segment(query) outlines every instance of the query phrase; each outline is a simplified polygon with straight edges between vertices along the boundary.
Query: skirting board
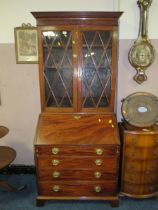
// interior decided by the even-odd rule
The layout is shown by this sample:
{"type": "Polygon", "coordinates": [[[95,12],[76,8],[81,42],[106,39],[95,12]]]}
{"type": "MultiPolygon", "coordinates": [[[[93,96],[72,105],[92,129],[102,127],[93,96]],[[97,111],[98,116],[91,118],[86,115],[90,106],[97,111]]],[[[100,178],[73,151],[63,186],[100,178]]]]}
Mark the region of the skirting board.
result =
{"type": "Polygon", "coordinates": [[[1,170],[0,169],[0,174],[35,174],[36,172],[35,166],[31,165],[17,165],[11,164],[13,165],[10,165],[1,170]]]}

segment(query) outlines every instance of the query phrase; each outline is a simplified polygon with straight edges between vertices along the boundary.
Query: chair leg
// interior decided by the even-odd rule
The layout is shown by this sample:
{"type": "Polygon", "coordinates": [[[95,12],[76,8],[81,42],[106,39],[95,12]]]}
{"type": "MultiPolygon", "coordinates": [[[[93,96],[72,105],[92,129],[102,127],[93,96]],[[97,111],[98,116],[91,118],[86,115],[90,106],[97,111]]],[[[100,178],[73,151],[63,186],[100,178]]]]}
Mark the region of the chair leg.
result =
{"type": "Polygon", "coordinates": [[[15,191],[20,191],[24,189],[25,188],[27,187],[25,185],[18,188],[16,188],[10,185],[8,182],[4,181],[0,181],[0,188],[2,188],[10,192],[15,191]]]}

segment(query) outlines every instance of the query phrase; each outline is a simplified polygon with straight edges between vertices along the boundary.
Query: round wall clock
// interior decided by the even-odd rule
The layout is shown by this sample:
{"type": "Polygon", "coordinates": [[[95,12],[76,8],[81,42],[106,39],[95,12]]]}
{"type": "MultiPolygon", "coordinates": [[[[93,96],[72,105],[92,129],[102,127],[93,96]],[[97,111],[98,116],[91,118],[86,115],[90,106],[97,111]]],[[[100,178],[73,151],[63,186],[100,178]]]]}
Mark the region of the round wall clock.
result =
{"type": "Polygon", "coordinates": [[[142,40],[138,42],[131,48],[129,55],[129,59],[131,64],[136,68],[146,68],[152,64],[154,59],[154,56],[155,52],[153,46],[146,40],[147,41],[142,41],[142,40]]]}
{"type": "Polygon", "coordinates": [[[122,101],[122,115],[125,121],[132,125],[136,127],[148,127],[153,125],[157,123],[158,121],[158,97],[152,94],[145,92],[137,92],[128,96],[124,99],[122,101]]]}
{"type": "Polygon", "coordinates": [[[140,9],[140,19],[139,32],[138,37],[134,44],[131,48],[129,52],[129,61],[133,67],[137,70],[137,74],[134,76],[134,80],[138,83],[140,84],[146,80],[147,80],[147,77],[145,73],[146,68],[150,66],[153,62],[155,57],[155,52],[154,48],[150,42],[148,38],[148,31],[147,27],[148,21],[148,14],[149,8],[152,2],[152,0],[138,0],[138,2],[137,2],[140,9]]]}

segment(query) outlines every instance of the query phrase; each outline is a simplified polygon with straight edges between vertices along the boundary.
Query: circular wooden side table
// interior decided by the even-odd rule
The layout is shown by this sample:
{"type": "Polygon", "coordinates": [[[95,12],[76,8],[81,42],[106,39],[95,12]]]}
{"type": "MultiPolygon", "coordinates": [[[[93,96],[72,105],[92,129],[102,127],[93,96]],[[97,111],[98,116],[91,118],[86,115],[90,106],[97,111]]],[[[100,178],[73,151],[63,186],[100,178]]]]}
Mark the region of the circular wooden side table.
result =
{"type": "Polygon", "coordinates": [[[8,128],[4,126],[0,126],[0,138],[4,137],[9,131],[9,129],[8,128]]]}
{"type": "MultiPolygon", "coordinates": [[[[0,146],[0,170],[6,167],[13,162],[16,156],[16,151],[14,149],[7,146],[0,146]]],[[[24,186],[23,186],[19,188],[15,188],[11,186],[8,182],[0,180],[0,188],[3,188],[7,190],[7,191],[11,191],[20,190],[24,188],[24,186]]],[[[0,126],[0,138],[4,137],[9,131],[9,129],[3,126],[0,126]]]]}

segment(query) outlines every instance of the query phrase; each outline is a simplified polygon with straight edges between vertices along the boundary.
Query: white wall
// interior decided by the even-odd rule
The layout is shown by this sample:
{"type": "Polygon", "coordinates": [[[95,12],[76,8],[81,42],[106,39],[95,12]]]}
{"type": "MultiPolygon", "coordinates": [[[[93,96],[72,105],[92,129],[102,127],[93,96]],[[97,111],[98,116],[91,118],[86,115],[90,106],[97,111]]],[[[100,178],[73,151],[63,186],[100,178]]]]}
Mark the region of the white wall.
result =
{"type": "Polygon", "coordinates": [[[0,44],[0,94],[1,98],[0,113],[0,124],[8,127],[10,131],[4,138],[0,139],[0,145],[8,145],[14,148],[17,152],[17,156],[15,162],[23,164],[33,163],[33,142],[38,115],[40,111],[39,87],[38,72],[38,68],[37,64],[16,64],[15,55],[15,50],[13,44],[0,44]]]}
{"type": "MultiPolygon", "coordinates": [[[[106,11],[119,10],[125,12],[121,18],[120,25],[120,39],[132,39],[136,38],[138,29],[139,14],[139,10],[137,4],[137,0],[92,0],[94,1],[86,0],[88,1],[82,0],[64,0],[60,1],[52,0],[16,0],[12,1],[8,0],[0,0],[0,13],[1,19],[0,24],[1,30],[0,39],[0,43],[14,43],[14,38],[13,27],[20,26],[23,22],[28,23],[28,22],[34,25],[36,24],[35,20],[30,13],[32,11],[106,11]]],[[[158,38],[158,27],[155,27],[156,21],[158,18],[158,4],[156,0],[153,0],[152,6],[150,7],[149,24],[149,34],[150,38],[154,39],[158,38]]]]}
{"type": "MultiPolygon", "coordinates": [[[[17,152],[17,157],[14,163],[23,164],[33,164],[33,142],[38,115],[40,111],[39,85],[38,72],[38,65],[34,64],[16,64],[15,58],[14,37],[14,27],[20,26],[23,23],[30,23],[34,26],[36,23],[34,17],[29,13],[32,11],[113,11],[119,10],[124,12],[124,13],[120,20],[120,32],[119,55],[118,71],[117,108],[117,114],[119,121],[121,118],[120,107],[122,98],[135,91],[147,91],[158,95],[157,74],[157,66],[158,62],[157,57],[153,65],[147,70],[148,78],[147,82],[141,85],[139,85],[132,79],[136,71],[129,64],[127,55],[130,47],[137,36],[138,30],[139,14],[139,10],[135,0],[91,0],[68,0],[64,1],[46,0],[16,0],[12,1],[8,0],[0,0],[0,17],[1,15],[0,26],[1,29],[0,36],[0,94],[2,103],[0,107],[0,125],[5,125],[11,130],[7,136],[0,140],[0,145],[4,144],[12,146],[17,152]]],[[[153,40],[157,50],[158,50],[158,29],[155,23],[158,18],[158,2],[153,0],[149,15],[149,35],[153,40]]]]}
{"type": "Polygon", "coordinates": [[[14,37],[13,28],[17,26],[20,26],[23,22],[28,23],[28,22],[35,26],[36,23],[34,17],[29,13],[32,11],[101,11],[116,10],[118,5],[117,4],[118,0],[92,0],[94,1],[86,0],[64,0],[60,1],[54,0],[12,0],[14,1],[8,0],[0,0],[0,14],[1,18],[0,25],[1,28],[0,43],[13,43],[14,41],[14,37]]]}
{"type": "MultiPolygon", "coordinates": [[[[120,27],[120,39],[134,39],[136,38],[138,34],[139,20],[139,9],[137,5],[137,0],[119,0],[119,6],[121,11],[124,11],[124,13],[122,17],[121,16],[120,27]]],[[[149,27],[148,31],[149,33],[149,37],[152,39],[158,39],[158,27],[156,26],[157,24],[156,22],[158,18],[158,2],[157,0],[153,0],[152,4],[149,9],[149,27]]]]}

